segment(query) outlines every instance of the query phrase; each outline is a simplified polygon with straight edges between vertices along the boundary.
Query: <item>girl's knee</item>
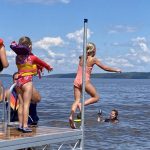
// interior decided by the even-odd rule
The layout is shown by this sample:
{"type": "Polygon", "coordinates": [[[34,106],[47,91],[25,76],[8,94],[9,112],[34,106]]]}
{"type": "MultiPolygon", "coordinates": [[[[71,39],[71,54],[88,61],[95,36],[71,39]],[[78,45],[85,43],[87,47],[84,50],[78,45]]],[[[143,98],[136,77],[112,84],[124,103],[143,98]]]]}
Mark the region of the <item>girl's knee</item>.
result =
{"type": "Polygon", "coordinates": [[[96,95],[95,98],[95,102],[98,102],[100,100],[100,96],[98,95],[96,95]]]}

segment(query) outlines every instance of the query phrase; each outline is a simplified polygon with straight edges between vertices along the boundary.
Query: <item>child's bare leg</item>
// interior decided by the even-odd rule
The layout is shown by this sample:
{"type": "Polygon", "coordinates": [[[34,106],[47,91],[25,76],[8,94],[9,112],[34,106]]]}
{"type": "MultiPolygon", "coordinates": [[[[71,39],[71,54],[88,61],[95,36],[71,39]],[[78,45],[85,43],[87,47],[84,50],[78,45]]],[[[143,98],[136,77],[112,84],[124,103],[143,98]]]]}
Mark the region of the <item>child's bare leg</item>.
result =
{"type": "Polygon", "coordinates": [[[75,100],[71,108],[71,113],[75,113],[76,110],[79,102],[80,102],[81,92],[82,91],[78,88],[74,86],[74,98],[75,100]]]}
{"type": "Polygon", "coordinates": [[[19,123],[19,127],[22,128],[23,126],[23,102],[22,95],[20,93],[18,94],[19,102],[18,115],[19,123]]]}
{"type": "MultiPolygon", "coordinates": [[[[88,99],[87,99],[84,104],[85,106],[91,104],[96,103],[99,99],[100,98],[96,91],[95,87],[88,81],[87,80],[85,87],[85,91],[92,97],[88,99]]],[[[81,103],[78,103],[78,107],[81,113],[81,103]]]]}
{"type": "Polygon", "coordinates": [[[24,128],[28,127],[27,123],[28,123],[29,107],[31,100],[33,88],[33,86],[32,82],[27,82],[29,83],[24,84],[22,88],[23,92],[23,103],[24,101],[23,109],[23,126],[24,128]]]}
{"type": "Polygon", "coordinates": [[[74,98],[75,100],[71,108],[70,118],[69,116],[70,127],[74,129],[75,128],[74,121],[74,113],[75,113],[78,106],[78,104],[80,101],[81,94],[81,90],[78,88],[74,86],[74,98]]]}
{"type": "Polygon", "coordinates": [[[88,81],[87,80],[85,87],[85,91],[92,97],[88,99],[87,99],[84,104],[85,106],[91,104],[96,103],[99,99],[100,98],[96,91],[95,87],[88,81]]]}

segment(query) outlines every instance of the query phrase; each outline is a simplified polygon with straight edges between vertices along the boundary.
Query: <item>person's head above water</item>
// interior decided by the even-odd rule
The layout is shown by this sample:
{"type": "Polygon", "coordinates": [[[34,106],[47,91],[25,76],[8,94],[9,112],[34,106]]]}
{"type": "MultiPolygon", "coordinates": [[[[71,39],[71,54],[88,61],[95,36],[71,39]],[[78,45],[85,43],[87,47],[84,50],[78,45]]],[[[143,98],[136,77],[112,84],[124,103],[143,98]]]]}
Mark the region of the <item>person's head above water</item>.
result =
{"type": "Polygon", "coordinates": [[[13,83],[15,83],[18,79],[18,72],[15,72],[12,77],[13,79],[13,83]]]}
{"type": "MultiPolygon", "coordinates": [[[[109,118],[104,119],[102,122],[106,122],[117,123],[119,122],[118,117],[118,111],[115,109],[113,109],[110,113],[109,118]]],[[[99,120],[98,121],[99,123],[99,120]]]]}
{"type": "Polygon", "coordinates": [[[96,45],[94,43],[90,42],[88,42],[87,45],[86,49],[88,57],[89,56],[90,56],[94,57],[96,53],[96,45]]]}
{"type": "Polygon", "coordinates": [[[113,120],[118,120],[118,111],[115,109],[113,109],[110,114],[110,119],[113,120]]]}

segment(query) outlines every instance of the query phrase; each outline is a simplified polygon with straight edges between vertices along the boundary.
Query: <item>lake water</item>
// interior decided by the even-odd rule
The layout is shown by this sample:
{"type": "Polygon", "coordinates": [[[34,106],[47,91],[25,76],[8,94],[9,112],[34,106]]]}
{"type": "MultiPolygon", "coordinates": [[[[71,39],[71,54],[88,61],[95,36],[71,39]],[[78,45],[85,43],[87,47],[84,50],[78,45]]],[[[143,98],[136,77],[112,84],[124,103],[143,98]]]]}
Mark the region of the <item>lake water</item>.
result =
{"type": "MultiPolygon", "coordinates": [[[[95,86],[101,98],[99,102],[90,106],[85,106],[85,150],[150,150],[150,86],[150,80],[146,79],[92,79],[92,82],[95,86]],[[115,124],[107,123],[101,123],[97,122],[97,114],[99,109],[102,109],[104,117],[108,117],[110,112],[114,108],[119,111],[119,123],[115,124]]],[[[36,88],[40,91],[42,98],[41,102],[38,105],[38,114],[40,118],[39,125],[43,125],[55,127],[69,127],[68,119],[71,105],[74,100],[73,95],[73,79],[69,78],[69,79],[52,78],[54,79],[46,78],[42,78],[40,81],[36,78],[34,81],[36,88]]],[[[5,87],[9,87],[11,83],[11,78],[7,77],[1,77],[1,79],[5,85],[5,87]]],[[[68,149],[67,146],[64,150],[68,149]]],[[[88,95],[85,96],[88,98],[88,95]]]]}

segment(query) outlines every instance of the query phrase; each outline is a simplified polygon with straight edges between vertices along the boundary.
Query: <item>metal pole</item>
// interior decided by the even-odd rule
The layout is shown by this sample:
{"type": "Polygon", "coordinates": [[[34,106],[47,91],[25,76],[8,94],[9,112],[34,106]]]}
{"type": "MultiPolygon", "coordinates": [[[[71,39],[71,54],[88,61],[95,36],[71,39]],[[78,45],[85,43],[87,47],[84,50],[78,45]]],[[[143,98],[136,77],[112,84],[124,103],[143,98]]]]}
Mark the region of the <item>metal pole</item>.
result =
{"type": "Polygon", "coordinates": [[[12,92],[12,91],[16,85],[16,83],[15,83],[10,87],[9,92],[10,92],[8,98],[8,117],[7,124],[9,127],[10,123],[10,96],[12,92]]]}
{"type": "Polygon", "coordinates": [[[1,88],[0,86],[1,90],[2,98],[3,104],[2,117],[2,121],[4,129],[4,133],[5,132],[6,120],[6,111],[5,98],[5,89],[2,83],[1,84],[1,88]]]}
{"type": "Polygon", "coordinates": [[[6,105],[5,100],[5,89],[2,83],[1,86],[2,95],[3,105],[3,109],[2,116],[3,130],[5,134],[6,132],[6,107],[5,103],[6,105]]]}
{"type": "Polygon", "coordinates": [[[2,121],[4,124],[5,120],[5,106],[6,108],[5,104],[5,100],[4,96],[5,92],[3,85],[1,83],[1,87],[0,88],[1,88],[1,92],[2,96],[3,106],[2,117],[2,121]]]}
{"type": "Polygon", "coordinates": [[[85,80],[86,66],[86,53],[87,39],[87,27],[88,19],[84,19],[84,28],[83,43],[83,61],[82,76],[82,104],[81,106],[82,110],[82,114],[81,116],[82,120],[81,124],[82,136],[81,145],[81,149],[84,150],[84,108],[85,94],[85,82],[86,78],[85,80]]]}

